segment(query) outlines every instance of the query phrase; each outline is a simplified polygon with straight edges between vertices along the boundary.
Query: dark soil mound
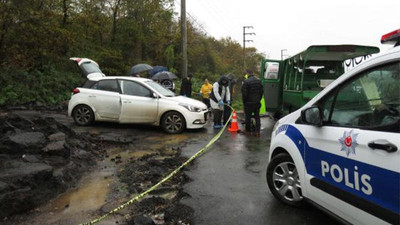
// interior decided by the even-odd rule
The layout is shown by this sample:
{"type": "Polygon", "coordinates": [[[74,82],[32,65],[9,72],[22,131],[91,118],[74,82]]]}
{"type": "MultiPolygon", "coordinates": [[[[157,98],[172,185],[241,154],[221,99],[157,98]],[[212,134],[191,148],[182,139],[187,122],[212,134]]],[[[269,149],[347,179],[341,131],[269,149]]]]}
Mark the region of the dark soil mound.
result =
{"type": "MultiPolygon", "coordinates": [[[[162,186],[150,193],[150,197],[144,199],[134,204],[132,208],[132,214],[135,215],[132,220],[126,222],[129,224],[137,224],[138,219],[145,221],[145,218],[151,217],[158,218],[165,224],[191,224],[194,212],[193,209],[185,205],[179,203],[179,199],[189,196],[183,192],[181,186],[190,180],[183,172],[179,172],[169,180],[165,182],[162,186]],[[170,193],[172,197],[168,198],[157,196],[161,196],[170,193]]],[[[188,159],[180,157],[180,153],[177,151],[175,155],[164,156],[162,153],[153,155],[144,156],[138,159],[134,159],[130,161],[119,175],[121,181],[127,184],[129,192],[133,194],[140,193],[146,190],[156,184],[176,169],[188,159]]]]}
{"type": "Polygon", "coordinates": [[[96,162],[96,157],[99,153],[96,144],[90,143],[89,140],[82,136],[77,136],[72,130],[56,121],[52,118],[44,118],[40,117],[30,120],[8,113],[0,113],[0,219],[7,217],[13,214],[29,210],[73,186],[86,170],[96,162]]]}

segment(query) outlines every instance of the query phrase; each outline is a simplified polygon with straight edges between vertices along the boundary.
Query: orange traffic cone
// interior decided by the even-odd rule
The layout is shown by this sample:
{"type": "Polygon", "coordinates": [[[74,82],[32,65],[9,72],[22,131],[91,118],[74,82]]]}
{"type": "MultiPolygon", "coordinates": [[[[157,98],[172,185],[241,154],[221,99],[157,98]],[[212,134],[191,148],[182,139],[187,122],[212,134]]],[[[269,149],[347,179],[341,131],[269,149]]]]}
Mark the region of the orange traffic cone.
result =
{"type": "Polygon", "coordinates": [[[227,129],[231,132],[237,132],[239,129],[237,121],[237,114],[235,109],[233,112],[231,124],[231,126],[227,129]]]}

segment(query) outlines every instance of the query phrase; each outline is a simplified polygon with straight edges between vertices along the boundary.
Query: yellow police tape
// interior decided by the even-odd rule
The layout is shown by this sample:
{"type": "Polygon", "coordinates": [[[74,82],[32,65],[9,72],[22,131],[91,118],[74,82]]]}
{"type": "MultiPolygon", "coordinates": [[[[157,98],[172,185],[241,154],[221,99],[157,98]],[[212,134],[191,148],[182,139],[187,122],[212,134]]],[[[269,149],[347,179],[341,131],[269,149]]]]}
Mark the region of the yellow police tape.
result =
{"type": "Polygon", "coordinates": [[[97,223],[104,219],[110,215],[115,213],[123,209],[129,205],[130,205],[142,198],[157,188],[172,177],[178,173],[181,169],[187,165],[192,161],[197,158],[202,154],[213,144],[218,140],[227,126],[232,117],[234,108],[230,107],[232,106],[226,105],[231,108],[232,111],[230,115],[229,119],[224,126],[211,140],[208,144],[191,157],[185,162],[167,176],[159,182],[147,190],[134,197],[130,200],[122,205],[114,209],[100,217],[93,220],[89,222],[80,224],[81,225],[89,225],[97,223]]]}

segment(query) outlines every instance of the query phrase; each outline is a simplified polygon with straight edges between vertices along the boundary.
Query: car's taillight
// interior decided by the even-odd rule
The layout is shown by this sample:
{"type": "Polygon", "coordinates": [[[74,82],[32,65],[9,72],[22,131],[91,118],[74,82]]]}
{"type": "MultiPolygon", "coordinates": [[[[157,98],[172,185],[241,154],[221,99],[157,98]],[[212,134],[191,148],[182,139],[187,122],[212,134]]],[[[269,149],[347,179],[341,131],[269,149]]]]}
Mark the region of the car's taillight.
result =
{"type": "Polygon", "coordinates": [[[76,93],[80,93],[80,90],[78,88],[74,88],[76,89],[73,89],[72,94],[73,95],[78,94],[76,93]]]}

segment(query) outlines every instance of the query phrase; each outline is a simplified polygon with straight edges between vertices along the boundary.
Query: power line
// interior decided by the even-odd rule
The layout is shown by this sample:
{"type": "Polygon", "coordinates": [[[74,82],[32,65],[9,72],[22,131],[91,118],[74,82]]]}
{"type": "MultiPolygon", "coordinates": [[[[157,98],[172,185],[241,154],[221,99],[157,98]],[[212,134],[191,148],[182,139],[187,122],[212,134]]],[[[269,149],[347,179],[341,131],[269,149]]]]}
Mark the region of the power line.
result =
{"type": "Polygon", "coordinates": [[[211,13],[213,18],[217,17],[220,24],[221,23],[223,24],[222,29],[224,29],[231,37],[235,36],[231,34],[232,30],[236,30],[236,29],[232,27],[231,23],[227,22],[227,20],[223,17],[221,17],[220,13],[217,12],[219,11],[223,11],[219,9],[216,12],[216,8],[219,8],[217,7],[211,6],[211,8],[210,5],[205,3],[204,1],[199,1],[200,3],[207,11],[211,13]]]}
{"type": "MultiPolygon", "coordinates": [[[[197,25],[195,26],[202,30],[205,34],[205,35],[209,36],[209,34],[202,24],[200,24],[197,20],[199,19],[194,18],[190,13],[186,11],[186,15],[190,17],[192,22],[193,23],[197,25]]],[[[180,4],[178,0],[174,0],[174,2],[180,6],[180,4]]]]}
{"type": "MultiPolygon", "coordinates": [[[[215,19],[216,16],[221,23],[222,21],[223,26],[221,27],[232,37],[234,37],[231,32],[232,30],[236,30],[237,29],[233,29],[230,23],[226,23],[226,20],[220,16],[220,14],[215,11],[214,7],[208,7],[208,5],[204,5],[202,1],[200,1],[200,2],[205,9],[209,12],[210,12],[215,19]]],[[[186,12],[189,17],[191,18],[193,23],[197,25],[206,35],[211,36],[211,34],[205,29],[203,25],[204,23],[199,19],[192,15],[193,13],[186,12]]],[[[175,3],[180,6],[180,4],[178,0],[174,0],[175,3]]]]}

